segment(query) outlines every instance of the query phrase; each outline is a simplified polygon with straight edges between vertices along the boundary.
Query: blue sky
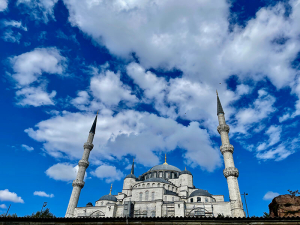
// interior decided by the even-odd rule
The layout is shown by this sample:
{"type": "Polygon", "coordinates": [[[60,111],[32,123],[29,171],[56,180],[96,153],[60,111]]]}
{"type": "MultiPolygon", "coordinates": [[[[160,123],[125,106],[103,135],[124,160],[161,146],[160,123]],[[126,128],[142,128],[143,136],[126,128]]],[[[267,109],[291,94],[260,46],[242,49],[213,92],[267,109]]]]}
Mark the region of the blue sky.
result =
{"type": "Polygon", "coordinates": [[[261,0],[245,1],[218,1],[194,0],[182,2],[174,0],[20,0],[16,1],[0,0],[0,26],[1,120],[1,152],[0,213],[4,213],[11,203],[10,213],[17,213],[20,217],[40,210],[44,201],[56,216],[64,216],[66,211],[72,188],[71,182],[76,176],[76,166],[83,153],[83,146],[97,110],[100,110],[94,144],[85,180],[86,184],[81,193],[78,206],[84,206],[89,202],[95,203],[101,196],[109,193],[110,184],[113,183],[113,195],[121,191],[123,178],[129,173],[132,159],[136,162],[135,175],[140,175],[153,166],[162,163],[167,152],[168,163],[182,169],[186,166],[193,173],[195,186],[215,194],[224,195],[227,202],[229,198],[227,183],[223,175],[224,164],[219,149],[221,142],[217,129],[216,94],[217,88],[230,129],[230,139],[235,148],[233,156],[240,175],[238,179],[241,192],[248,192],[247,201],[250,216],[262,216],[274,196],[287,193],[288,189],[294,190],[299,189],[299,149],[300,81],[299,77],[300,59],[300,0],[280,1],[261,0]]]}

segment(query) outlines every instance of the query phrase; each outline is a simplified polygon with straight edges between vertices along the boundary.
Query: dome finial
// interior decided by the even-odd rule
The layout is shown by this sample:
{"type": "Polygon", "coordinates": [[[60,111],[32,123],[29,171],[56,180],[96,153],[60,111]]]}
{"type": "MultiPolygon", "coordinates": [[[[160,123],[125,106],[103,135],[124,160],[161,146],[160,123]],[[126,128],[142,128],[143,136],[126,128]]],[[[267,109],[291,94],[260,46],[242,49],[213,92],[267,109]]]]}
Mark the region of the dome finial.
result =
{"type": "Polygon", "coordinates": [[[163,164],[168,165],[167,160],[166,153],[165,156],[165,163],[163,164]]]}
{"type": "Polygon", "coordinates": [[[110,191],[109,195],[111,195],[112,187],[112,183],[111,185],[110,191]]]}

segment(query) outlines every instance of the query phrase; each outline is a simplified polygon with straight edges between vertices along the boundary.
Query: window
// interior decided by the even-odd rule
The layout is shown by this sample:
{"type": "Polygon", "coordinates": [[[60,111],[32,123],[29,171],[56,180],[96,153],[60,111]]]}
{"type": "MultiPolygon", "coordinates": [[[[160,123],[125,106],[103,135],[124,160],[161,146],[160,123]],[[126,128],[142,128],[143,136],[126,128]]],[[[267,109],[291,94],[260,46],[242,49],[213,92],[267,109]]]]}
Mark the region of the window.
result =
{"type": "Polygon", "coordinates": [[[154,176],[155,179],[157,174],[156,173],[153,174],[154,176]]]}
{"type": "Polygon", "coordinates": [[[160,187],[160,183],[159,182],[157,186],[160,187]]]}
{"type": "Polygon", "coordinates": [[[201,198],[199,197],[197,197],[197,202],[201,202],[201,198]]]}
{"type": "Polygon", "coordinates": [[[150,183],[149,184],[148,182],[147,187],[150,187],[150,183]]]}
{"type": "Polygon", "coordinates": [[[165,196],[165,201],[167,201],[167,196],[165,196]]]}
{"type": "Polygon", "coordinates": [[[163,175],[163,172],[159,172],[160,177],[164,176],[163,175]]]}
{"type": "Polygon", "coordinates": [[[139,201],[142,201],[142,197],[143,193],[141,193],[143,192],[139,193],[139,201]]]}
{"type": "Polygon", "coordinates": [[[169,173],[166,173],[166,178],[169,178],[169,173]]]}
{"type": "Polygon", "coordinates": [[[172,197],[172,202],[174,202],[174,197],[172,197]]]}
{"type": "Polygon", "coordinates": [[[155,198],[155,192],[152,192],[152,199],[154,202],[155,198]]]}
{"type": "Polygon", "coordinates": [[[154,217],[156,216],[156,212],[155,211],[151,211],[151,216],[154,217]]]}
{"type": "Polygon", "coordinates": [[[193,202],[193,198],[192,199],[191,197],[190,202],[193,202]]]}
{"type": "Polygon", "coordinates": [[[148,201],[149,193],[149,191],[146,191],[145,194],[145,201],[148,201]]]}
{"type": "Polygon", "coordinates": [[[208,198],[205,198],[205,202],[208,202],[208,198]]]}
{"type": "Polygon", "coordinates": [[[103,202],[101,202],[101,206],[103,206],[103,202]]]}

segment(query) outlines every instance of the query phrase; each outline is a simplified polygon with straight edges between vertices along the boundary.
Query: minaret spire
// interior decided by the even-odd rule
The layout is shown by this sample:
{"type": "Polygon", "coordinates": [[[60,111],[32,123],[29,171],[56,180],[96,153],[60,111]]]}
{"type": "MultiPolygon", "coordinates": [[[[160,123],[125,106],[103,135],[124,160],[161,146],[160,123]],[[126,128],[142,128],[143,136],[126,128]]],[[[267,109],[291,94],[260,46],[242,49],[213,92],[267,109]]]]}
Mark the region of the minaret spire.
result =
{"type": "Polygon", "coordinates": [[[167,165],[168,164],[167,161],[167,157],[165,153],[165,163],[163,164],[167,165]]]}
{"type": "Polygon", "coordinates": [[[73,188],[72,193],[70,199],[65,217],[74,217],[74,211],[77,206],[81,190],[84,186],[85,182],[83,181],[87,167],[89,166],[88,157],[89,159],[90,151],[94,148],[93,141],[95,133],[97,120],[98,112],[91,127],[87,141],[84,145],[84,150],[82,158],[78,163],[79,167],[78,172],[76,178],[73,182],[72,184],[73,188]]]}
{"type": "Polygon", "coordinates": [[[228,135],[230,127],[225,123],[225,116],[217,91],[217,112],[219,124],[217,128],[218,131],[221,136],[222,146],[221,144],[220,150],[224,158],[225,165],[225,169],[223,171],[224,176],[227,180],[229,192],[232,217],[245,217],[245,213],[243,209],[239,187],[237,179],[239,175],[239,171],[235,167],[233,159],[233,155],[234,147],[230,144],[228,135]]]}
{"type": "Polygon", "coordinates": [[[112,189],[112,185],[111,183],[110,191],[109,195],[111,195],[112,189]]]}
{"type": "Polygon", "coordinates": [[[131,171],[131,174],[135,175],[134,174],[134,157],[133,160],[131,171]]]}
{"type": "Polygon", "coordinates": [[[217,99],[217,115],[221,114],[220,113],[224,114],[224,112],[219,98],[217,90],[216,89],[217,99]]]}

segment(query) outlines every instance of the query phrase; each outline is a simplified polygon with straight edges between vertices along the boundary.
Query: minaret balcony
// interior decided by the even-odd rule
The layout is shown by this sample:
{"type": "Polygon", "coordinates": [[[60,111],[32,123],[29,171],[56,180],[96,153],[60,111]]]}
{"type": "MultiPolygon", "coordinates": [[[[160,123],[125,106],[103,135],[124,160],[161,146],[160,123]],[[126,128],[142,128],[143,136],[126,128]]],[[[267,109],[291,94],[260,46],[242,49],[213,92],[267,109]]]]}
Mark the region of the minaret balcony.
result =
{"type": "Polygon", "coordinates": [[[89,162],[85,160],[83,160],[81,159],[78,164],[80,166],[87,168],[89,166],[89,162]]]}
{"type": "Polygon", "coordinates": [[[76,180],[74,180],[72,184],[73,187],[77,186],[81,188],[83,188],[83,187],[85,183],[84,181],[76,180]]]}
{"type": "Polygon", "coordinates": [[[234,151],[234,149],[233,145],[229,144],[222,144],[224,145],[220,146],[220,150],[223,156],[225,152],[230,152],[232,155],[234,151]]]}
{"type": "Polygon", "coordinates": [[[221,132],[225,132],[224,131],[228,133],[229,133],[230,128],[229,127],[227,124],[222,124],[218,126],[217,129],[218,133],[221,134],[221,132]]]}
{"type": "Polygon", "coordinates": [[[223,173],[225,177],[226,178],[230,176],[238,177],[239,176],[239,172],[237,168],[233,167],[227,167],[229,168],[225,168],[223,171],[223,173]]]}
{"type": "Polygon", "coordinates": [[[86,142],[83,147],[85,148],[83,149],[87,149],[92,150],[94,146],[92,143],[86,142]]]}

